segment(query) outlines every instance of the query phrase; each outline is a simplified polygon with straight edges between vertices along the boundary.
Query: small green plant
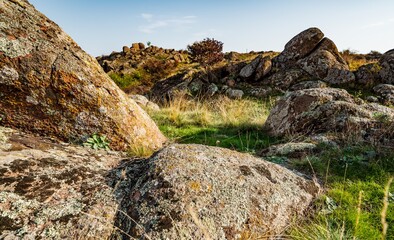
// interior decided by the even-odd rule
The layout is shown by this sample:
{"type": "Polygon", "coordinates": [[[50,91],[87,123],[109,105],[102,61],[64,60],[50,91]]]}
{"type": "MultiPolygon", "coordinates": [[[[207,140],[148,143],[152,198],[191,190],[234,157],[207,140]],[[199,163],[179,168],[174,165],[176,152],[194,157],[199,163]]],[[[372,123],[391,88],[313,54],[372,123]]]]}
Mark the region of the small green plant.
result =
{"type": "Polygon", "coordinates": [[[373,118],[380,122],[385,123],[389,122],[390,119],[388,115],[384,113],[380,112],[374,112],[373,114],[373,118]]]}
{"type": "Polygon", "coordinates": [[[151,42],[149,41],[147,41],[147,46],[150,47],[151,46],[151,42]]]}
{"type": "Polygon", "coordinates": [[[93,134],[92,137],[88,138],[86,142],[82,145],[90,147],[95,150],[100,149],[110,150],[109,145],[109,143],[105,135],[103,135],[93,134]]]}

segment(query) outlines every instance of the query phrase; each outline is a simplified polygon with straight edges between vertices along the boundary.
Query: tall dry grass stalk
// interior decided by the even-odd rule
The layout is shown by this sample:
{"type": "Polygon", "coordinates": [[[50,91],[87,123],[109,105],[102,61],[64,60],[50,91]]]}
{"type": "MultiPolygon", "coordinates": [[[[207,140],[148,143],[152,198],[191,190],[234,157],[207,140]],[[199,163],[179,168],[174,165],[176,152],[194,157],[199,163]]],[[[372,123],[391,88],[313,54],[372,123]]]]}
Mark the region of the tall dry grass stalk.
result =
{"type": "Polygon", "coordinates": [[[383,207],[381,213],[382,232],[382,238],[383,240],[386,239],[387,234],[388,224],[386,220],[387,213],[389,202],[388,197],[389,199],[389,192],[391,184],[394,178],[394,177],[391,177],[388,181],[385,187],[384,192],[383,203],[383,207]]]}
{"type": "Polygon", "coordinates": [[[356,238],[356,235],[358,227],[361,214],[361,207],[362,201],[363,191],[359,191],[358,202],[357,209],[356,224],[355,222],[354,233],[353,240],[357,239],[356,238]]]}

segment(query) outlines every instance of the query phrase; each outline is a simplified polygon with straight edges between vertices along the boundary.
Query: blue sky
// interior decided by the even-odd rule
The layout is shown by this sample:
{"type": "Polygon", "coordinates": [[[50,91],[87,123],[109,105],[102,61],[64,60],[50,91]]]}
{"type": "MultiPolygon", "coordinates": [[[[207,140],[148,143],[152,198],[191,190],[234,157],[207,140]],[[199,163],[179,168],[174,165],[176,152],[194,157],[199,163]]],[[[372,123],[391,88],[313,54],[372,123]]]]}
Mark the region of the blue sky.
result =
{"type": "Polygon", "coordinates": [[[224,43],[224,50],[241,52],[252,51],[283,50],[284,44],[296,34],[305,29],[312,26],[318,27],[330,38],[335,42],[340,50],[349,49],[364,53],[374,50],[384,52],[394,48],[394,1],[390,0],[333,0],[329,1],[315,0],[185,0],[93,0],[29,0],[35,7],[59,25],[85,50],[94,56],[108,54],[113,51],[120,51],[123,45],[129,46],[134,42],[150,42],[155,45],[167,48],[184,49],[189,44],[207,37],[218,39],[224,43]]]}

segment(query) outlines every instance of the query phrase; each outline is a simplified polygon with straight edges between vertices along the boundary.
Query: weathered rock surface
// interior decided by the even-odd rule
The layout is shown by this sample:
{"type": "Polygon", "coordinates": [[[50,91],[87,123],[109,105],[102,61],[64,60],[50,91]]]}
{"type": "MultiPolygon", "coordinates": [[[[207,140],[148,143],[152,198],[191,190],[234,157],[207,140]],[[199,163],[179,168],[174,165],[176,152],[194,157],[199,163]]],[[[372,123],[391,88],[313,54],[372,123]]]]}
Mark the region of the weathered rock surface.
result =
{"type": "Polygon", "coordinates": [[[379,74],[380,69],[381,71],[381,66],[377,63],[370,63],[359,67],[355,73],[356,82],[359,84],[363,85],[365,87],[370,87],[380,82],[381,80],[379,74]]]}
{"type": "Polygon", "coordinates": [[[272,62],[270,58],[271,57],[265,57],[261,59],[258,66],[257,67],[255,73],[255,81],[257,81],[261,79],[269,74],[272,68],[272,62]]]}
{"type": "Polygon", "coordinates": [[[293,69],[285,69],[278,72],[277,72],[266,79],[262,80],[264,84],[267,84],[280,89],[285,90],[289,89],[289,87],[293,85],[311,78],[311,76],[307,73],[301,69],[295,68],[293,69]]]}
{"type": "Polygon", "coordinates": [[[239,74],[240,77],[244,78],[248,78],[252,76],[256,70],[259,65],[260,62],[262,58],[263,57],[259,56],[257,57],[244,67],[241,70],[239,74]]]}
{"type": "Polygon", "coordinates": [[[303,142],[290,142],[288,143],[280,144],[271,146],[269,147],[267,153],[264,155],[269,156],[281,156],[298,157],[305,156],[312,153],[317,150],[317,145],[313,143],[303,142]]]}
{"type": "Polygon", "coordinates": [[[130,95],[131,100],[132,99],[140,106],[144,109],[150,110],[152,111],[156,111],[160,110],[160,107],[155,103],[149,100],[149,99],[142,95],[130,95]]]}
{"type": "Polygon", "coordinates": [[[329,86],[324,82],[319,80],[316,81],[304,81],[291,86],[290,89],[290,90],[294,91],[298,90],[314,88],[325,88],[329,86]]]}
{"type": "Polygon", "coordinates": [[[304,58],[299,60],[298,63],[301,68],[312,76],[333,85],[338,84],[342,84],[352,82],[355,80],[355,76],[349,69],[346,63],[340,55],[334,43],[328,38],[324,38],[317,47],[311,54],[304,58]]]}
{"type": "Polygon", "coordinates": [[[323,38],[324,36],[323,32],[317,28],[310,28],[305,30],[298,34],[289,41],[285,46],[284,50],[275,58],[275,62],[282,66],[287,66],[292,64],[296,61],[309,55],[323,38]]]}
{"type": "Polygon", "coordinates": [[[384,104],[389,105],[394,105],[394,85],[390,84],[379,84],[373,88],[373,90],[379,97],[384,104]]]}
{"type": "Polygon", "coordinates": [[[280,136],[296,134],[306,134],[320,132],[342,132],[348,130],[353,130],[353,133],[359,132],[364,129],[368,129],[372,130],[376,128],[382,127],[377,114],[387,116],[388,119],[394,120],[394,110],[374,103],[366,104],[362,102],[358,102],[348,93],[342,89],[322,88],[316,89],[307,89],[288,93],[278,101],[270,113],[265,125],[272,135],[276,136],[280,136]]]}
{"type": "Polygon", "coordinates": [[[254,239],[268,235],[280,234],[294,216],[302,214],[307,208],[319,189],[313,182],[303,179],[292,172],[280,166],[249,155],[236,152],[221,148],[198,145],[171,145],[158,153],[148,161],[138,161],[126,163],[122,168],[126,170],[126,180],[119,184],[119,191],[131,189],[121,203],[120,210],[128,215],[136,221],[139,226],[124,214],[119,214],[116,226],[132,236],[138,238],[147,235],[152,239],[238,239],[242,235],[254,239]]]}
{"type": "Polygon", "coordinates": [[[25,0],[15,1],[1,1],[0,30],[0,116],[4,125],[19,128],[49,136],[55,136],[65,140],[79,140],[96,133],[107,135],[113,149],[125,149],[136,145],[154,149],[161,146],[165,139],[149,116],[133,101],[128,98],[103,71],[94,58],[85,53],[75,42],[54,23],[39,12],[25,0]]]}
{"type": "Polygon", "coordinates": [[[94,151],[92,149],[74,146],[57,141],[53,139],[38,137],[6,128],[0,126],[0,239],[82,239],[97,238],[104,239],[110,236],[113,230],[112,223],[115,217],[118,204],[114,196],[112,188],[107,184],[106,173],[122,159],[122,154],[114,152],[94,151]]]}
{"type": "Polygon", "coordinates": [[[379,74],[382,79],[384,83],[393,84],[394,84],[394,49],[383,54],[379,61],[380,65],[382,68],[379,73],[379,74]]]}

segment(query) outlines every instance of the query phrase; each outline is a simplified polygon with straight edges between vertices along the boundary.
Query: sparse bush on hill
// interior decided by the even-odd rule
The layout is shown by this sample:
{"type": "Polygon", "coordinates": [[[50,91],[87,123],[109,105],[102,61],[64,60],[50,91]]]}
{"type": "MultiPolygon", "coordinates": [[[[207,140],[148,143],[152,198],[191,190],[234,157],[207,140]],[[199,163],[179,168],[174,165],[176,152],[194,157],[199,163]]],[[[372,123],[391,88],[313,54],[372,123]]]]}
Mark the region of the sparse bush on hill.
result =
{"type": "Polygon", "coordinates": [[[198,42],[193,43],[192,45],[188,45],[187,48],[193,60],[199,63],[204,67],[206,68],[218,62],[222,61],[224,57],[223,50],[223,43],[219,41],[214,39],[207,38],[203,40],[198,42]]]}

